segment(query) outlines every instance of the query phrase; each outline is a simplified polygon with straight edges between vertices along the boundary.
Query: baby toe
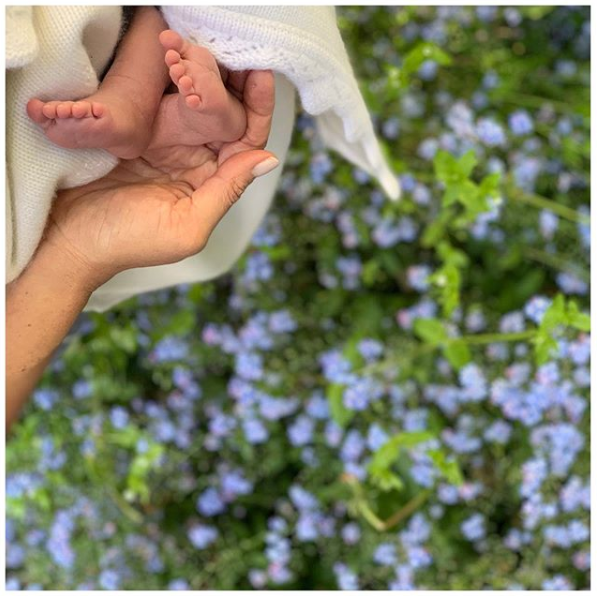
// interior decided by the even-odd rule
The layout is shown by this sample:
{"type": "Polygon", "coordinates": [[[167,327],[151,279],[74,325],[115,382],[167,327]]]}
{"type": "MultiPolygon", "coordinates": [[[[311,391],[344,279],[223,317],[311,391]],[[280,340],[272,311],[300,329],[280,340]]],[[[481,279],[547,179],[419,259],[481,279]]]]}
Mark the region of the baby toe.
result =
{"type": "Polygon", "coordinates": [[[51,119],[55,119],[57,115],[56,112],[57,106],[61,103],[57,101],[52,101],[44,104],[43,109],[42,107],[42,112],[44,116],[51,119]]]}
{"type": "Polygon", "coordinates": [[[97,118],[104,116],[106,112],[104,104],[96,102],[92,102],[91,107],[91,111],[93,116],[97,118]]]}
{"type": "Polygon", "coordinates": [[[185,98],[185,102],[187,106],[191,109],[196,110],[200,109],[202,104],[201,97],[196,94],[190,94],[185,98]]]}
{"type": "Polygon", "coordinates": [[[39,124],[44,123],[47,119],[43,112],[44,102],[38,99],[32,99],[27,103],[26,110],[29,117],[35,122],[39,124]]]}
{"type": "Polygon", "coordinates": [[[181,55],[176,51],[171,49],[166,52],[165,57],[165,61],[166,65],[170,67],[181,62],[181,55]]]}
{"type": "Polygon", "coordinates": [[[183,64],[177,63],[170,67],[169,72],[170,77],[172,81],[177,85],[181,77],[185,74],[185,70],[183,64]]]}
{"type": "Polygon", "coordinates": [[[64,119],[72,117],[72,107],[74,102],[70,101],[66,102],[59,103],[56,109],[56,114],[59,119],[64,119]]]}
{"type": "Polygon", "coordinates": [[[194,91],[193,86],[193,80],[188,75],[184,75],[179,78],[178,85],[180,92],[184,95],[190,94],[194,91]]]}
{"type": "Polygon", "coordinates": [[[159,40],[163,47],[168,50],[174,50],[178,52],[182,52],[183,48],[185,47],[185,43],[182,37],[177,33],[173,31],[168,29],[169,30],[162,31],[159,36],[159,40]]]}
{"type": "Polygon", "coordinates": [[[72,107],[72,115],[76,118],[83,118],[91,116],[91,106],[89,102],[75,102],[72,107]]]}

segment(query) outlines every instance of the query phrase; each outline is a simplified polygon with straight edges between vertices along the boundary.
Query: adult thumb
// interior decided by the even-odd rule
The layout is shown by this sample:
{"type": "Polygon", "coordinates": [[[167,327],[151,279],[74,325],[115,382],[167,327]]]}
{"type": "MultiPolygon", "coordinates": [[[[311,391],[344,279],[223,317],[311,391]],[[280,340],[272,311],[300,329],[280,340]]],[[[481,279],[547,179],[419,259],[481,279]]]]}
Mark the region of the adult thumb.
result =
{"type": "Polygon", "coordinates": [[[213,230],[229,209],[233,206],[253,180],[268,173],[278,166],[279,160],[270,152],[262,150],[253,150],[239,153],[229,158],[219,166],[217,171],[209,178],[193,193],[192,198],[193,205],[198,216],[197,220],[201,228],[200,233],[206,241],[213,230]]]}

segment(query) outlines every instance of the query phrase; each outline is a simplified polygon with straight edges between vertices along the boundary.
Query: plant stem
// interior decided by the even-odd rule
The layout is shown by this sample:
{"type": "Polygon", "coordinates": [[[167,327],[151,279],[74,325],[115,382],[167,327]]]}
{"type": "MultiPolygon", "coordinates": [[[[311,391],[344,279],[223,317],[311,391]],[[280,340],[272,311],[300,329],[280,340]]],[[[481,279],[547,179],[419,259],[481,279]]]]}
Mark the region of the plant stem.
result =
{"type": "Polygon", "coordinates": [[[537,330],[526,330],[526,331],[507,333],[496,333],[473,335],[467,335],[457,338],[469,344],[487,344],[500,342],[521,341],[532,339],[537,334],[537,330]]]}
{"type": "Polygon", "coordinates": [[[577,212],[573,209],[542,196],[534,194],[526,193],[512,184],[507,185],[508,194],[508,198],[528,204],[540,209],[550,210],[563,218],[576,223],[581,223],[586,225],[590,225],[590,217],[577,212]]]}
{"type": "Polygon", "coordinates": [[[564,272],[568,272],[572,271],[586,282],[590,282],[590,274],[578,267],[554,255],[529,247],[525,247],[523,250],[524,254],[530,258],[549,266],[564,272]]]}
{"type": "Polygon", "coordinates": [[[509,104],[514,104],[534,108],[541,108],[548,101],[556,111],[566,114],[576,115],[575,111],[571,109],[568,103],[551,98],[547,99],[542,97],[535,96],[527,94],[518,94],[510,93],[508,97],[498,97],[493,100],[509,104]]]}
{"type": "Polygon", "coordinates": [[[345,475],[342,480],[350,485],[353,491],[358,510],[366,521],[374,528],[380,532],[386,531],[395,526],[409,516],[423,504],[432,493],[428,490],[424,490],[413,498],[400,509],[384,521],[379,518],[373,511],[368,503],[361,484],[357,479],[349,475],[345,475]]]}
{"type": "Polygon", "coordinates": [[[428,489],[418,494],[399,510],[387,519],[384,523],[384,529],[387,530],[395,526],[409,516],[415,511],[427,500],[431,493],[428,489]]]}
{"type": "Polygon", "coordinates": [[[109,489],[109,494],[112,499],[124,515],[129,518],[132,522],[138,525],[142,523],[143,519],[143,515],[128,503],[121,495],[117,490],[109,489]]]}

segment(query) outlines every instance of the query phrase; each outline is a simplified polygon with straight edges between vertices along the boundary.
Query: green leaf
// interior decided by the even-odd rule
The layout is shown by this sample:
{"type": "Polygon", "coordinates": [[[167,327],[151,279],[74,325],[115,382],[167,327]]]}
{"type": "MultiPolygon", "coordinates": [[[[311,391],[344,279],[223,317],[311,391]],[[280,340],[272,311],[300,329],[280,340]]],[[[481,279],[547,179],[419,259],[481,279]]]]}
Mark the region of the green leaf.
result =
{"type": "Polygon", "coordinates": [[[455,248],[445,241],[439,244],[437,250],[440,257],[445,263],[451,263],[460,268],[464,268],[468,264],[469,260],[464,252],[455,248]]]}
{"type": "Polygon", "coordinates": [[[442,450],[431,450],[427,451],[427,454],[431,459],[438,470],[450,483],[458,486],[463,483],[463,476],[457,461],[453,459],[448,461],[445,454],[442,450]]]}
{"type": "Polygon", "coordinates": [[[535,360],[537,365],[545,364],[550,358],[552,354],[557,350],[558,346],[557,341],[551,336],[549,331],[541,330],[541,328],[533,340],[535,351],[535,360]]]}
{"type": "Polygon", "coordinates": [[[448,184],[442,198],[442,206],[445,208],[450,206],[459,202],[461,195],[461,188],[459,184],[448,184]]]}
{"type": "Polygon", "coordinates": [[[497,196],[499,193],[499,183],[502,175],[498,172],[496,173],[490,174],[484,177],[481,182],[479,186],[481,193],[486,196],[497,196]]]}
{"type": "Polygon", "coordinates": [[[370,477],[373,484],[380,488],[382,491],[387,492],[391,490],[402,490],[404,486],[403,482],[397,474],[387,469],[380,469],[372,472],[370,477]]]}
{"type": "Polygon", "coordinates": [[[365,285],[368,286],[374,285],[378,277],[381,268],[380,264],[377,259],[371,259],[364,264],[362,272],[362,278],[365,285]]]}
{"type": "Polygon", "coordinates": [[[448,335],[443,323],[436,319],[426,318],[428,319],[419,318],[414,320],[414,331],[416,335],[426,343],[435,346],[440,345],[448,339],[448,335]]]}
{"type": "Polygon", "coordinates": [[[191,309],[181,309],[174,313],[168,322],[164,325],[162,327],[160,331],[163,335],[161,336],[170,335],[183,335],[189,332],[196,327],[196,318],[195,311],[191,309]]]}
{"type": "Polygon", "coordinates": [[[444,347],[443,352],[446,358],[455,370],[458,370],[471,361],[471,354],[468,346],[464,340],[460,339],[455,339],[449,341],[444,347]]]}
{"type": "MultiPolygon", "coordinates": [[[[445,234],[446,226],[446,221],[441,216],[434,220],[426,227],[421,239],[421,243],[424,248],[429,248],[437,244],[445,234]]],[[[445,213],[449,210],[444,209],[443,213],[445,213]]]]}
{"type": "Polygon", "coordinates": [[[540,328],[545,331],[550,331],[559,325],[565,325],[567,322],[565,299],[562,294],[558,294],[554,299],[552,303],[545,313],[541,321],[540,328]]]}
{"type": "Polygon", "coordinates": [[[463,155],[460,158],[457,163],[457,167],[459,172],[463,178],[467,178],[470,176],[478,162],[477,161],[474,150],[471,149],[463,155]]]}
{"type": "Polygon", "coordinates": [[[452,154],[444,150],[438,150],[435,155],[433,160],[434,170],[438,179],[447,185],[460,180],[457,161],[452,154]]]}
{"type": "Polygon", "coordinates": [[[449,317],[460,302],[460,294],[461,276],[459,271],[453,263],[449,263],[430,276],[429,280],[441,289],[441,300],[444,316],[449,317]]]}
{"type": "Polygon", "coordinates": [[[430,42],[422,42],[406,54],[400,72],[400,78],[403,85],[407,83],[410,75],[416,72],[426,60],[433,60],[443,66],[451,65],[452,61],[450,56],[435,44],[430,42]]]}
{"type": "Polygon", "coordinates": [[[131,327],[120,327],[114,326],[109,329],[109,336],[116,347],[125,352],[131,354],[136,353],[137,349],[137,331],[131,327]]]}
{"type": "Polygon", "coordinates": [[[328,386],[327,391],[327,397],[332,418],[340,427],[344,428],[354,416],[354,412],[345,407],[343,401],[343,396],[345,385],[336,383],[328,386]]]}
{"type": "Polygon", "coordinates": [[[346,342],[342,351],[342,354],[350,363],[354,368],[361,366],[363,359],[358,348],[359,343],[362,339],[362,333],[357,332],[346,342]]]}
{"type": "Polygon", "coordinates": [[[369,468],[372,473],[388,469],[397,459],[400,453],[401,449],[413,447],[423,442],[433,439],[434,435],[427,431],[414,431],[412,432],[403,432],[389,439],[373,456],[369,468]]]}
{"type": "Polygon", "coordinates": [[[575,301],[570,300],[568,303],[568,324],[576,329],[581,330],[579,331],[589,332],[591,323],[589,314],[579,312],[578,306],[575,301]]]}

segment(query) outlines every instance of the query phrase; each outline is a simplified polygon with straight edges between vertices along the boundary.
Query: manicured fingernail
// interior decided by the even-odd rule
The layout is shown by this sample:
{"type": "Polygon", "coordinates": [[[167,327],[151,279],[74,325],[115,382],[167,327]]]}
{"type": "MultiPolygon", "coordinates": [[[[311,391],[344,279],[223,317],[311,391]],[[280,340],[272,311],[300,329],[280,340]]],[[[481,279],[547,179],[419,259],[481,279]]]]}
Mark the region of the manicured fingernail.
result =
{"type": "Polygon", "coordinates": [[[274,169],[279,165],[279,160],[272,156],[266,159],[258,164],[253,168],[252,173],[254,177],[259,177],[264,175],[268,173],[274,169]]]}

